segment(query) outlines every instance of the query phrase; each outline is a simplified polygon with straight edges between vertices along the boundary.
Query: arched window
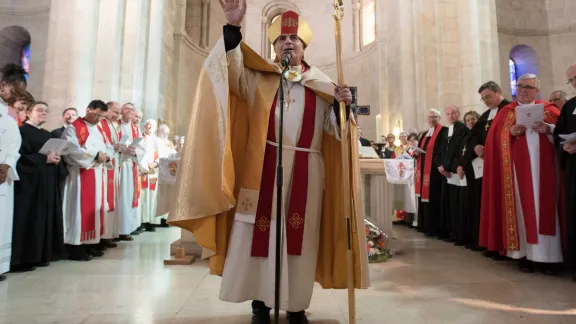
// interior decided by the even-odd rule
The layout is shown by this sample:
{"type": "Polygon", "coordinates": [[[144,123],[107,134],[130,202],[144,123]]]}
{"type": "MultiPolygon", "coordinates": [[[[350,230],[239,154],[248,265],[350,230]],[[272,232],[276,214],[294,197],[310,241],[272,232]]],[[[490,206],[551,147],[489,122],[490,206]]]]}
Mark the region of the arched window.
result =
{"type": "MultiPolygon", "coordinates": [[[[270,43],[270,54],[269,58],[272,60],[275,60],[276,56],[274,49],[274,44],[270,43]]],[[[282,15],[277,15],[273,17],[270,23],[270,25],[275,22],[275,20],[279,18],[282,15]]]]}
{"type": "Polygon", "coordinates": [[[0,30],[0,67],[5,65],[7,63],[12,63],[21,65],[28,74],[29,71],[30,49],[31,38],[29,32],[24,28],[20,26],[11,26],[0,30]]]}
{"type": "Polygon", "coordinates": [[[516,97],[517,91],[516,87],[517,83],[517,73],[516,64],[513,59],[510,58],[509,61],[510,84],[511,88],[511,93],[513,97],[516,97]]]}
{"type": "Polygon", "coordinates": [[[362,46],[366,46],[370,44],[375,41],[376,37],[376,7],[375,0],[362,0],[361,21],[361,26],[362,35],[361,33],[362,46]]]}

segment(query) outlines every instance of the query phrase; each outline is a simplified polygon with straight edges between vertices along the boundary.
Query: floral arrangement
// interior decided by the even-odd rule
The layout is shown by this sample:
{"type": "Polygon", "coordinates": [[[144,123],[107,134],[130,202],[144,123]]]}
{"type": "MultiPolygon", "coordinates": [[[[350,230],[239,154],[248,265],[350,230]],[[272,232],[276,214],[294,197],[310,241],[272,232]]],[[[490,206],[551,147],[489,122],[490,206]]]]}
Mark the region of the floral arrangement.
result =
{"type": "Polygon", "coordinates": [[[374,263],[385,262],[393,256],[393,253],[389,246],[389,239],[387,235],[383,232],[375,225],[369,221],[365,219],[364,221],[365,225],[367,245],[367,249],[368,257],[370,263],[374,263]]]}

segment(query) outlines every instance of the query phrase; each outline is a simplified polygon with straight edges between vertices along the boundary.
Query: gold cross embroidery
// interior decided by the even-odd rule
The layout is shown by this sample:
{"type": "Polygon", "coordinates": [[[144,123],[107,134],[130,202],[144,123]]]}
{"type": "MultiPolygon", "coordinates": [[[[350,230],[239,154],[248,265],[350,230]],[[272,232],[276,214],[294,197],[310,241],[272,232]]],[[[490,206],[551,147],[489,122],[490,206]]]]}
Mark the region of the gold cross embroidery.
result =
{"type": "Polygon", "coordinates": [[[298,229],[300,225],[301,225],[304,223],[304,219],[297,213],[296,213],[290,218],[289,222],[292,226],[294,229],[298,229]]]}
{"type": "Polygon", "coordinates": [[[249,199],[247,197],[241,204],[245,211],[248,211],[253,205],[249,199]]]}
{"type": "Polygon", "coordinates": [[[263,217],[262,217],[256,222],[256,226],[263,232],[267,230],[270,226],[270,221],[263,217]]]}

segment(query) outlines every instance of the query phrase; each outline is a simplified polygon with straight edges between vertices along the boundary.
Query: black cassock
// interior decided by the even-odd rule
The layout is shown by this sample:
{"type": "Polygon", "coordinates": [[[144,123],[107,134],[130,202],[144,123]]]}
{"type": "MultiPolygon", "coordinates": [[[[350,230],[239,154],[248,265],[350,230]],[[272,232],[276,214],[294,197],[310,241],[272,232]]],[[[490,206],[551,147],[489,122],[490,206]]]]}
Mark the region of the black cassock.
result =
{"type": "Polygon", "coordinates": [[[64,250],[63,233],[62,198],[59,183],[63,172],[61,165],[47,164],[47,156],[39,153],[44,144],[52,137],[51,133],[28,124],[24,124],[20,129],[22,144],[20,151],[21,156],[17,164],[17,170],[20,180],[15,182],[15,193],[12,254],[11,266],[15,268],[35,266],[61,257],[64,250]]]}
{"type": "MultiPolygon", "coordinates": [[[[443,176],[442,189],[442,208],[441,215],[440,236],[445,239],[458,242],[463,242],[462,227],[464,215],[460,214],[461,197],[464,191],[462,187],[448,184],[447,179],[443,176]]],[[[457,169],[460,164],[461,144],[468,132],[468,130],[464,124],[458,121],[454,124],[451,136],[449,136],[449,128],[444,134],[441,139],[439,154],[435,154],[437,159],[437,165],[443,167],[445,171],[452,173],[454,177],[458,177],[457,173],[457,169]]]]}
{"type": "Polygon", "coordinates": [[[567,248],[566,255],[566,261],[569,265],[573,275],[576,275],[576,154],[569,154],[562,150],[561,139],[558,135],[576,133],[576,97],[568,101],[564,106],[562,110],[557,124],[554,131],[554,137],[556,145],[561,153],[561,162],[563,173],[561,177],[564,181],[565,191],[564,195],[565,199],[560,203],[565,203],[566,221],[567,248]]]}
{"type": "MultiPolygon", "coordinates": [[[[481,202],[483,178],[475,179],[474,172],[472,165],[472,161],[478,157],[475,152],[475,146],[480,145],[485,146],[486,139],[489,131],[492,120],[488,120],[490,114],[490,110],[486,110],[481,116],[477,123],[472,129],[464,142],[465,150],[462,148],[463,152],[461,160],[467,179],[467,199],[465,208],[466,212],[466,221],[464,225],[465,231],[465,238],[470,243],[467,248],[475,250],[484,250],[478,246],[479,240],[481,202]]],[[[496,109],[499,110],[510,103],[510,102],[504,99],[496,109]]]]}
{"type": "MultiPolygon", "coordinates": [[[[431,168],[430,181],[429,202],[422,202],[420,197],[418,200],[418,230],[429,236],[434,236],[439,235],[441,211],[441,192],[443,177],[438,171],[438,167],[436,163],[436,158],[433,158],[431,168]]],[[[426,154],[431,154],[436,155],[436,152],[440,150],[441,140],[440,140],[448,131],[446,127],[443,126],[436,139],[433,152],[428,152],[422,155],[421,170],[421,176],[424,177],[425,159],[426,154]]],[[[424,143],[423,148],[426,149],[432,137],[428,137],[426,136],[428,132],[424,132],[419,141],[424,143]]],[[[424,183],[421,180],[421,185],[424,183]]]]}

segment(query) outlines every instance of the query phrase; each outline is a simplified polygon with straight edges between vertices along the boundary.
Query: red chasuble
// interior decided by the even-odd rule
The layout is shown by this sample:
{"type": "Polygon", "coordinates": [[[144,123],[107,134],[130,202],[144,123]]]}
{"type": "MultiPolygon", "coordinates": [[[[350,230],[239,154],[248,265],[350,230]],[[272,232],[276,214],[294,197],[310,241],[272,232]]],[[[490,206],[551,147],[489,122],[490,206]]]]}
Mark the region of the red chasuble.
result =
{"type": "MultiPolygon", "coordinates": [[[[480,229],[480,245],[492,251],[519,250],[520,246],[519,239],[517,212],[518,204],[521,203],[525,223],[527,244],[538,244],[538,234],[556,236],[556,201],[557,197],[556,178],[555,147],[545,134],[539,134],[539,157],[540,161],[539,188],[540,197],[534,197],[533,191],[532,174],[527,140],[526,136],[511,136],[510,128],[516,124],[515,110],[519,103],[514,102],[501,109],[493,121],[488,134],[485,147],[485,156],[480,229]],[[536,221],[535,198],[539,200],[539,220],[536,221]],[[518,184],[518,189],[514,185],[514,173],[518,184]],[[516,201],[516,189],[520,197],[520,201],[516,201]]],[[[559,109],[552,104],[536,100],[537,104],[543,103],[545,107],[545,123],[555,124],[559,116],[559,109]]]]}
{"type": "MultiPolygon", "coordinates": [[[[98,214],[100,214],[101,224],[104,224],[104,214],[105,210],[104,205],[104,187],[102,184],[101,202],[101,206],[100,210],[97,210],[95,196],[96,198],[96,169],[86,169],[80,168],[79,174],[80,178],[80,195],[81,217],[81,242],[92,240],[96,238],[96,227],[95,220],[98,214]]],[[[83,118],[77,118],[71,125],[74,127],[78,140],[80,146],[84,146],[88,138],[89,134],[88,126],[83,118]]],[[[104,227],[102,225],[100,229],[100,235],[103,234],[104,227]]]]}
{"type": "Polygon", "coordinates": [[[432,168],[433,156],[433,152],[437,138],[443,126],[439,123],[435,128],[433,134],[426,147],[423,147],[426,141],[426,136],[424,136],[422,141],[419,143],[419,147],[425,151],[426,153],[423,155],[418,156],[417,160],[416,181],[416,196],[421,198],[423,202],[429,202],[430,186],[430,179],[432,168]],[[422,176],[421,169],[422,163],[424,163],[424,173],[422,176]]]}
{"type": "MultiPolygon", "coordinates": [[[[288,255],[301,255],[306,214],[308,181],[309,152],[296,151],[295,155],[291,188],[285,227],[286,231],[287,251],[288,255]]],[[[277,147],[267,144],[265,151],[264,164],[254,229],[251,256],[256,257],[268,257],[273,204],[273,197],[277,159],[277,147]]],[[[305,92],[305,104],[301,131],[297,147],[305,149],[310,149],[315,129],[316,102],[317,98],[315,93],[306,87],[305,92]]],[[[275,116],[277,100],[276,96],[271,109],[269,120],[267,140],[271,142],[276,142],[275,131],[275,116]]]]}

